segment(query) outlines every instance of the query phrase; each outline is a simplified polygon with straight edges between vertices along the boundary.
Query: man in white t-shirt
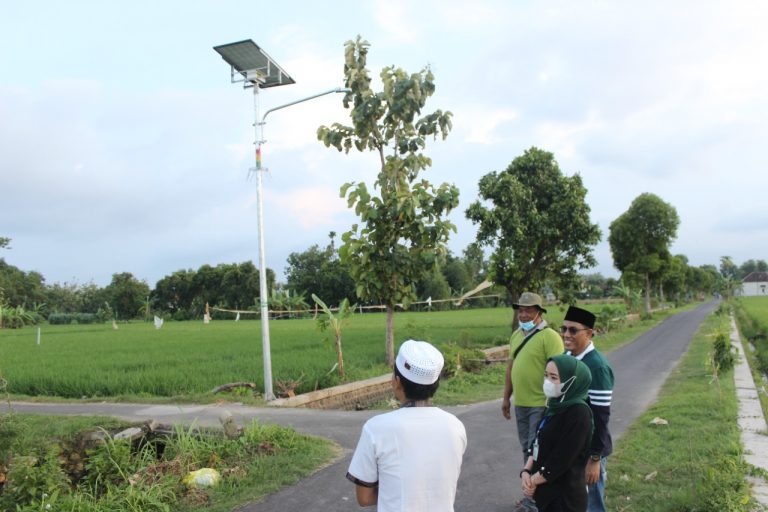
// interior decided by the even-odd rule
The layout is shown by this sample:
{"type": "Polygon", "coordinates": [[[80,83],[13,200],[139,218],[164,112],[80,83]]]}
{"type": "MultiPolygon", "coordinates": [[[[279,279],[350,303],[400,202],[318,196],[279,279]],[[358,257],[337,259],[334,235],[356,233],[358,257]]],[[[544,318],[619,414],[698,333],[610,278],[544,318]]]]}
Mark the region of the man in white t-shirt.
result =
{"type": "Polygon", "coordinates": [[[453,508],[458,478],[467,441],[464,425],[453,415],[433,406],[430,400],[439,386],[439,378],[444,362],[442,354],[431,343],[409,340],[401,345],[396,359],[392,383],[395,396],[401,403],[398,410],[376,416],[365,422],[346,477],[356,484],[356,497],[360,506],[378,505],[378,512],[451,512],[453,508]]]}

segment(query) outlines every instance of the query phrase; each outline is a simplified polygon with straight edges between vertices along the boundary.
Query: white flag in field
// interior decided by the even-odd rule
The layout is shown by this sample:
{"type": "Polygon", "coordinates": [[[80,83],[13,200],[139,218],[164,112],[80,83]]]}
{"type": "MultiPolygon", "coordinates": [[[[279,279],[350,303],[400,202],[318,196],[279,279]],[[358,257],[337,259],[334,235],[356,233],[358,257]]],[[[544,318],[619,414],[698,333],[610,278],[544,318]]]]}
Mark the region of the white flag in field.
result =
{"type": "Polygon", "coordinates": [[[162,327],[164,320],[164,319],[157,316],[154,316],[154,325],[156,329],[160,329],[162,327]]]}
{"type": "Polygon", "coordinates": [[[237,312],[237,314],[235,320],[235,321],[239,321],[240,319],[240,312],[237,312]]]}

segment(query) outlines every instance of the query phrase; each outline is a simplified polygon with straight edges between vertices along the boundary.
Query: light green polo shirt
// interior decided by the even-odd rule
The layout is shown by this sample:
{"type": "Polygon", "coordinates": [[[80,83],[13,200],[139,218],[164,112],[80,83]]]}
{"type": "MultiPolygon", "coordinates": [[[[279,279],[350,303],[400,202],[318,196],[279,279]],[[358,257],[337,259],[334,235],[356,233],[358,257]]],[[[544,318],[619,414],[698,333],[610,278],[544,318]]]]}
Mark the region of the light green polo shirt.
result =
{"type": "MultiPolygon", "coordinates": [[[[515,406],[536,407],[544,407],[546,403],[546,398],[543,392],[543,382],[546,363],[549,358],[564,352],[564,347],[560,334],[548,327],[545,320],[536,325],[536,330],[531,333],[532,338],[526,343],[513,362],[511,376],[515,406]]],[[[524,340],[524,332],[519,328],[511,335],[509,358],[511,359],[515,351],[524,340]]]]}

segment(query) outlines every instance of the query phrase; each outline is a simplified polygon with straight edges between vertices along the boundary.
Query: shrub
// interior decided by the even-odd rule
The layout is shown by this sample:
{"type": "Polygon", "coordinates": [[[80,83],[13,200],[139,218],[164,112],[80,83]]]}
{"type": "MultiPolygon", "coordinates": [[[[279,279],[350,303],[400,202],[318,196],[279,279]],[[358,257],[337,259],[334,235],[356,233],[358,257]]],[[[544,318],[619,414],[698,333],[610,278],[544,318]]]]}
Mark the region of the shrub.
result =
{"type": "Polygon", "coordinates": [[[66,313],[53,313],[49,315],[48,320],[49,324],[54,325],[67,325],[72,323],[73,319],[73,315],[66,313]]]}
{"type": "Polygon", "coordinates": [[[68,482],[65,474],[60,465],[58,448],[51,447],[44,454],[37,456],[16,456],[11,461],[0,504],[6,505],[2,510],[13,510],[17,506],[39,503],[51,496],[57,495],[68,488],[68,482]]]}
{"type": "Polygon", "coordinates": [[[441,347],[445,362],[442,373],[442,378],[452,377],[460,371],[474,373],[480,372],[485,366],[486,356],[480,349],[466,348],[451,343],[441,347]]]}
{"type": "Polygon", "coordinates": [[[723,372],[732,368],[735,362],[735,358],[729,336],[723,332],[716,332],[713,343],[712,363],[718,372],[723,372]]]}
{"type": "Polygon", "coordinates": [[[596,315],[596,322],[598,331],[602,333],[612,331],[623,323],[626,313],[625,309],[622,306],[609,304],[602,307],[596,315]]]}

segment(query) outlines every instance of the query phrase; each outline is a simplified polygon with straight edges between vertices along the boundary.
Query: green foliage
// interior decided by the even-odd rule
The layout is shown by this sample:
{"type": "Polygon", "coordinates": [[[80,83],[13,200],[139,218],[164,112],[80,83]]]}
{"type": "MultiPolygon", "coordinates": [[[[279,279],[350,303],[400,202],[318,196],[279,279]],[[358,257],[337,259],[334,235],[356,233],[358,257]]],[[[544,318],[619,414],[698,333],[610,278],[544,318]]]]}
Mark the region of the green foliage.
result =
{"type": "Polygon", "coordinates": [[[14,456],[10,461],[6,484],[0,497],[0,502],[5,510],[9,510],[13,506],[32,504],[38,504],[50,496],[54,496],[68,489],[68,481],[59,463],[58,450],[54,447],[50,447],[38,455],[14,456]]]}
{"type": "Polygon", "coordinates": [[[350,90],[343,99],[345,108],[351,108],[351,127],[335,123],[331,127],[321,126],[317,132],[318,138],[328,147],[347,152],[354,146],[358,151],[373,151],[378,154],[380,167],[374,186],[379,192],[373,195],[365,183],[348,182],[341,187],[341,195],[360,218],[360,222],[342,235],[343,246],[339,249],[340,260],[348,267],[359,298],[385,304],[389,314],[386,339],[386,361],[390,366],[394,360],[393,325],[391,319],[396,303],[406,304],[415,299],[413,285],[436,266],[439,257],[446,253],[445,246],[450,232],[456,227],[443,217],[458,205],[459,190],[446,182],[436,188],[418,175],[431,165],[431,159],[424,155],[427,137],[446,137],[451,128],[451,113],[438,110],[430,114],[421,115],[426,101],[435,92],[434,77],[429,67],[411,75],[393,66],[384,68],[380,74],[384,90],[373,92],[367,63],[368,43],[358,36],[356,40],[345,43],[345,84],[350,90]]]}
{"type": "Polygon", "coordinates": [[[605,333],[613,330],[620,326],[624,323],[626,312],[625,308],[619,305],[612,305],[608,304],[601,307],[596,313],[596,327],[599,333],[605,333]]]}
{"type": "Polygon", "coordinates": [[[623,273],[627,272],[644,277],[645,301],[645,314],[650,314],[650,298],[652,277],[659,277],[663,275],[663,270],[670,259],[669,246],[676,237],[680,220],[675,208],[654,194],[644,193],[634,199],[627,211],[614,220],[610,226],[609,242],[615,267],[623,273]]]}
{"type": "Polygon", "coordinates": [[[476,373],[482,371],[485,367],[486,356],[481,350],[474,348],[466,348],[453,343],[450,343],[440,348],[445,361],[442,373],[443,378],[453,377],[461,372],[476,373]]]}
{"type": "Polygon", "coordinates": [[[43,304],[46,300],[44,279],[42,275],[38,272],[33,271],[25,272],[12,265],[8,264],[3,258],[0,258],[0,294],[3,295],[8,306],[14,307],[21,306],[27,308],[34,304],[43,304]]]}
{"type": "Polygon", "coordinates": [[[26,325],[32,325],[36,323],[37,317],[36,315],[28,311],[22,306],[17,306],[13,307],[8,305],[2,301],[2,297],[0,295],[0,329],[4,328],[9,329],[18,329],[23,327],[26,325]]]}
{"type": "Polygon", "coordinates": [[[314,294],[325,299],[330,304],[338,304],[344,299],[353,300],[355,293],[355,284],[347,268],[339,259],[332,239],[331,243],[323,250],[317,245],[311,246],[308,250],[299,253],[295,252],[288,256],[288,265],[285,270],[286,280],[286,287],[293,292],[310,296],[314,294]]]}
{"type": "Polygon", "coordinates": [[[512,298],[516,299],[523,290],[539,290],[547,283],[553,284],[561,300],[571,303],[579,283],[577,270],[594,266],[593,247],[600,239],[600,228],[589,220],[590,209],[585,200],[586,190],[579,175],[565,176],[561,171],[552,153],[533,147],[517,158],[502,173],[492,172],[482,177],[479,183],[479,200],[471,204],[466,212],[467,218],[478,225],[477,244],[494,247],[489,270],[493,281],[505,287],[512,298]]]}
{"type": "Polygon", "coordinates": [[[48,316],[48,324],[56,325],[83,324],[81,325],[91,324],[99,322],[103,322],[102,315],[91,313],[53,313],[48,316]]]}
{"type": "Polygon", "coordinates": [[[322,308],[324,314],[317,318],[317,326],[322,331],[329,329],[333,330],[335,348],[338,360],[337,362],[339,371],[339,375],[342,379],[346,378],[343,355],[342,344],[342,331],[344,326],[348,323],[350,318],[354,312],[355,306],[350,306],[349,302],[345,297],[341,303],[335,316],[328,306],[321,299],[312,293],[312,298],[316,304],[322,308]]]}
{"type": "Polygon", "coordinates": [[[768,373],[768,297],[746,297],[733,301],[729,301],[733,308],[740,332],[747,342],[751,344],[754,348],[754,356],[759,370],[762,375],[768,373]]]}
{"type": "Polygon", "coordinates": [[[99,490],[98,494],[102,493],[108,486],[116,484],[125,484],[135,468],[132,467],[132,452],[130,440],[115,440],[108,436],[104,443],[88,452],[88,459],[85,465],[86,472],[84,482],[94,489],[99,490]]]}
{"type": "Polygon", "coordinates": [[[254,422],[246,426],[241,437],[231,440],[218,433],[201,431],[194,427],[187,429],[179,428],[175,434],[167,439],[165,452],[159,458],[149,443],[136,452],[127,441],[107,440],[106,444],[90,451],[86,460],[87,477],[79,483],[69,482],[60,467],[58,448],[40,449],[66,430],[63,440],[79,435],[70,427],[93,429],[95,418],[62,419],[47,417],[24,416],[19,419],[23,429],[35,433],[31,445],[16,445],[8,482],[0,499],[0,510],[35,512],[47,510],[85,512],[167,512],[173,510],[231,510],[244,502],[256,500],[311,473],[333,456],[333,448],[329,442],[301,435],[288,428],[254,422]],[[181,485],[181,481],[188,471],[202,467],[216,467],[223,476],[223,481],[217,487],[192,493],[181,485]],[[68,424],[67,428],[51,429],[60,422],[68,424]]]}
{"type": "Polygon", "coordinates": [[[713,351],[711,357],[713,370],[717,373],[725,372],[733,368],[735,361],[735,356],[731,344],[729,335],[725,332],[715,332],[713,341],[713,351]]]}

